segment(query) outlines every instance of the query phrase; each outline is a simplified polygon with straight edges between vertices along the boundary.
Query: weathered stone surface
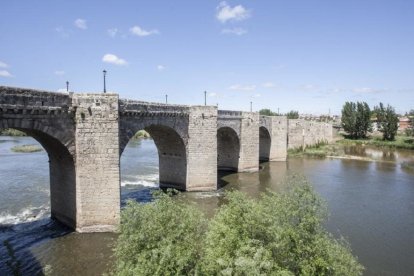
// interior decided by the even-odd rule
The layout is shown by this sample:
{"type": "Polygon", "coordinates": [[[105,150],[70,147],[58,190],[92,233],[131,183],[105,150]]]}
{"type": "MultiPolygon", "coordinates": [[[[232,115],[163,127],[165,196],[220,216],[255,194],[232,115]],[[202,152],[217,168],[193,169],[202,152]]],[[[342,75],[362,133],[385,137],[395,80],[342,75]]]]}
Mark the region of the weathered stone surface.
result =
{"type": "Polygon", "coordinates": [[[144,129],[150,133],[158,149],[160,182],[162,187],[173,187],[181,190],[196,191],[217,190],[217,169],[228,169],[241,172],[257,171],[259,167],[259,158],[263,160],[278,161],[286,160],[287,147],[291,148],[332,140],[332,128],[331,124],[310,122],[301,120],[287,120],[284,116],[276,117],[261,116],[257,113],[234,111],[223,111],[211,106],[195,106],[173,105],[126,100],[119,100],[117,94],[89,94],[57,93],[35,90],[0,86],[0,129],[14,128],[25,132],[40,142],[49,155],[50,165],[51,212],[53,217],[67,225],[81,232],[114,231],[119,224],[120,214],[120,157],[128,142],[138,130],[144,129]]]}

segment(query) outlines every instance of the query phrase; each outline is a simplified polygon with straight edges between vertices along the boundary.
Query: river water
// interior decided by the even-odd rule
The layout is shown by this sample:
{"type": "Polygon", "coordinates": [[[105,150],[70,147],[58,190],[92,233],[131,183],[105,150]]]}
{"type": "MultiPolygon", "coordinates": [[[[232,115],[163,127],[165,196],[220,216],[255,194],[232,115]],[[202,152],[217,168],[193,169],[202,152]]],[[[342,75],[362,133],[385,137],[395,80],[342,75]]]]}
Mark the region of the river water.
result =
{"type": "MultiPolygon", "coordinates": [[[[283,188],[283,180],[286,175],[292,173],[304,174],[311,182],[317,192],[327,201],[330,213],[326,228],[337,237],[344,236],[350,243],[352,250],[366,268],[364,275],[414,275],[414,172],[412,168],[405,166],[403,162],[414,162],[414,151],[381,150],[360,146],[345,148],[346,154],[361,160],[343,159],[290,159],[286,162],[273,162],[261,164],[261,170],[257,173],[249,173],[220,175],[219,180],[221,185],[228,184],[216,192],[186,193],[184,198],[195,203],[210,217],[222,202],[223,192],[228,189],[236,189],[241,190],[255,197],[267,189],[276,190],[283,188]]],[[[15,145],[38,144],[31,137],[0,137],[0,275],[7,275],[19,272],[25,275],[100,275],[109,270],[112,260],[112,249],[117,235],[108,233],[88,234],[75,233],[49,219],[50,211],[49,203],[50,199],[49,185],[48,158],[46,152],[28,153],[14,153],[9,149],[15,145]]],[[[156,148],[152,140],[136,140],[129,143],[121,158],[121,190],[122,206],[128,198],[148,203],[151,199],[151,191],[158,188],[158,157],[156,148]]]]}

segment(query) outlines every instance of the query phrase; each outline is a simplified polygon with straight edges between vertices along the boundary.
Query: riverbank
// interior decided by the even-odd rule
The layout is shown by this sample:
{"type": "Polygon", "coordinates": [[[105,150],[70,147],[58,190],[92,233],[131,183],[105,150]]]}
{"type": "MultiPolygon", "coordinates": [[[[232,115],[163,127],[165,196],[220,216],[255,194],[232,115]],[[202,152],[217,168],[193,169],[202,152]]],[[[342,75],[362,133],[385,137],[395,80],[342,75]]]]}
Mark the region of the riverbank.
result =
{"type": "Polygon", "coordinates": [[[4,130],[0,130],[0,136],[7,136],[20,137],[27,136],[24,132],[14,129],[2,129],[4,130]]]}
{"type": "Polygon", "coordinates": [[[40,146],[31,144],[26,144],[28,145],[21,145],[15,146],[11,148],[11,151],[19,153],[30,153],[39,152],[43,150],[40,146]]]}
{"type": "Polygon", "coordinates": [[[338,141],[337,142],[337,143],[349,146],[354,145],[370,145],[378,147],[386,148],[390,148],[405,149],[414,150],[414,137],[410,137],[405,135],[400,135],[396,136],[394,141],[387,141],[382,139],[381,137],[375,136],[365,139],[353,139],[345,138],[338,141]]]}
{"type": "Polygon", "coordinates": [[[366,139],[350,139],[346,138],[338,140],[332,144],[319,143],[315,145],[307,147],[303,151],[302,147],[288,150],[288,157],[309,157],[318,158],[335,157],[345,159],[352,159],[352,156],[348,155],[345,151],[345,147],[358,146],[370,146],[375,148],[384,149],[397,149],[414,150],[414,138],[406,136],[401,135],[396,137],[395,141],[385,141],[378,137],[373,137],[366,139]]]}

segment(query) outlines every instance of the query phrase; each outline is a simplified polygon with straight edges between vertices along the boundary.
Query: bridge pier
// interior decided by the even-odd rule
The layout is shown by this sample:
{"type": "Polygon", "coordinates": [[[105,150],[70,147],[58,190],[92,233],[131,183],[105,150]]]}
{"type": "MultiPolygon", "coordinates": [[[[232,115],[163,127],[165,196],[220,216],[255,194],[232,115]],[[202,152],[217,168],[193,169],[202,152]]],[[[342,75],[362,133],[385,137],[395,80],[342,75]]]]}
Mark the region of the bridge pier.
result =
{"type": "Polygon", "coordinates": [[[189,113],[188,137],[187,150],[187,183],[186,187],[187,191],[213,191],[217,189],[217,108],[209,106],[191,106],[189,113]]]}
{"type": "Polygon", "coordinates": [[[75,161],[76,179],[76,230],[79,232],[103,232],[114,231],[119,224],[120,220],[120,176],[119,141],[119,131],[118,94],[75,94],[73,97],[73,105],[76,109],[75,117],[76,129],[75,133],[76,143],[75,161]]]}
{"type": "Polygon", "coordinates": [[[240,154],[238,168],[238,172],[253,172],[259,170],[259,143],[258,145],[259,137],[259,114],[252,112],[241,112],[240,133],[240,154]]]}
{"type": "Polygon", "coordinates": [[[288,121],[286,116],[260,116],[260,136],[259,140],[260,152],[260,159],[263,161],[285,161],[287,156],[287,133],[288,121]],[[269,142],[266,135],[269,135],[269,142]]]}

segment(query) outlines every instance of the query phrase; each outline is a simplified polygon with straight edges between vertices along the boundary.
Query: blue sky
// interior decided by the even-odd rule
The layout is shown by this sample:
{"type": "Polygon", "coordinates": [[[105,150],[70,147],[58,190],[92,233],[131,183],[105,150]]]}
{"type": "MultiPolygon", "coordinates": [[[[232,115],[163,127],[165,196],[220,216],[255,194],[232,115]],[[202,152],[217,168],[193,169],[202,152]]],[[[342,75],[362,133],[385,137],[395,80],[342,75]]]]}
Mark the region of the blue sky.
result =
{"type": "Polygon", "coordinates": [[[220,109],[249,110],[251,100],[255,111],[264,107],[285,112],[294,109],[303,113],[326,114],[339,114],[344,101],[366,101],[372,106],[380,101],[393,105],[399,113],[414,109],[414,0],[336,0],[234,1],[193,0],[159,1],[75,1],[49,0],[37,1],[3,0],[1,4],[0,31],[0,85],[24,87],[57,91],[65,88],[66,79],[70,82],[70,89],[76,92],[102,92],[102,70],[107,69],[107,90],[119,93],[122,98],[163,102],[167,93],[170,103],[185,104],[204,104],[204,90],[208,95],[208,104],[218,105],[220,109]]]}

